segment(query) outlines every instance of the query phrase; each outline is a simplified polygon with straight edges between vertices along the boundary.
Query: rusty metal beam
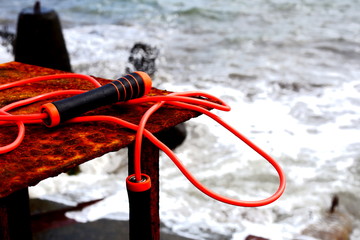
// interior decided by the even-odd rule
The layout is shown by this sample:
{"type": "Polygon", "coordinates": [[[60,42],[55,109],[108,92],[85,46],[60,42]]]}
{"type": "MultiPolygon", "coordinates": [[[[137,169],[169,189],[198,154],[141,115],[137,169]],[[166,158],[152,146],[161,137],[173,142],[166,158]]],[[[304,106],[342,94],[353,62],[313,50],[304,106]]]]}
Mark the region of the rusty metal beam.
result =
{"type": "MultiPolygon", "coordinates": [[[[50,128],[40,125],[27,125],[25,139],[18,148],[6,154],[2,154],[0,160],[1,167],[0,172],[0,199],[18,190],[35,185],[40,181],[67,171],[80,164],[112,151],[116,151],[131,144],[135,138],[135,132],[112,123],[98,122],[91,123],[65,124],[55,128],[50,128]]],[[[0,107],[15,101],[34,96],[44,93],[64,89],[89,89],[94,88],[83,80],[73,79],[60,79],[43,82],[29,84],[25,86],[17,87],[0,91],[0,107]]],[[[153,114],[146,126],[148,130],[154,133],[167,129],[199,115],[199,113],[172,106],[165,106],[153,114]]],[[[37,76],[65,73],[61,71],[14,62],[0,64],[0,84],[37,76]]],[[[135,105],[117,105],[105,106],[85,114],[90,115],[106,115],[118,117],[136,124],[140,121],[143,114],[152,104],[145,104],[135,105]]],[[[0,146],[7,144],[15,139],[17,132],[17,126],[0,127],[0,146]]],[[[41,105],[55,99],[51,99],[14,110],[13,114],[37,113],[41,105]]],[[[153,88],[149,95],[165,95],[169,92],[153,88]]],[[[111,80],[96,78],[103,84],[107,83],[111,80]]]]}
{"type": "MultiPolygon", "coordinates": [[[[29,232],[27,201],[27,187],[35,185],[40,181],[67,171],[78,165],[112,151],[117,151],[122,148],[129,146],[129,173],[133,173],[132,161],[133,157],[133,142],[135,138],[135,132],[112,123],[97,122],[89,123],[66,124],[53,128],[48,128],[41,125],[27,125],[25,138],[19,147],[8,153],[0,155],[0,238],[6,240],[31,239],[31,232],[29,232]],[[26,234],[21,238],[17,238],[18,231],[26,234]],[[21,225],[25,230],[18,229],[18,221],[22,221],[21,225]]],[[[145,138],[143,145],[142,153],[142,170],[151,177],[152,186],[149,198],[140,215],[146,212],[148,221],[144,221],[141,217],[137,216],[136,203],[131,200],[130,207],[130,240],[147,239],[160,240],[159,228],[160,224],[159,215],[159,150],[145,138]],[[139,230],[140,224],[151,237],[138,237],[137,233],[145,230],[139,230]]],[[[64,89],[82,89],[87,90],[92,89],[91,85],[81,80],[75,79],[58,79],[45,82],[33,83],[0,91],[0,108],[15,101],[24,99],[48,92],[64,89]]],[[[166,105],[154,113],[147,123],[146,127],[150,132],[155,133],[168,129],[199,115],[199,113],[170,105],[166,105]]],[[[6,83],[37,76],[66,73],[65,72],[16,62],[0,64],[0,85],[6,83]]],[[[107,106],[85,113],[89,115],[108,115],[118,117],[135,124],[139,123],[140,119],[152,104],[145,103],[137,105],[115,105],[107,106]]],[[[8,144],[16,137],[17,131],[16,126],[0,127],[0,146],[8,144]]],[[[41,104],[59,99],[52,99],[16,109],[11,113],[18,114],[38,113],[41,104]]],[[[169,92],[153,88],[149,95],[165,95],[169,92]]],[[[96,78],[102,85],[107,83],[111,80],[96,78]]]]}

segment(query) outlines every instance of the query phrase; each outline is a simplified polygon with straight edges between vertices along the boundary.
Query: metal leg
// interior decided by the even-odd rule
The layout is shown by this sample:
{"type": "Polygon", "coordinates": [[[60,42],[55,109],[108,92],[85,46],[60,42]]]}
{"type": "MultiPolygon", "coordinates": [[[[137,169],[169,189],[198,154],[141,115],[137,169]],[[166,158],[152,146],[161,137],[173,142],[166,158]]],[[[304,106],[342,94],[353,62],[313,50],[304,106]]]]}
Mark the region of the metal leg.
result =
{"type": "Polygon", "coordinates": [[[31,240],[32,238],[30,218],[29,201],[28,188],[26,188],[15,192],[8,196],[0,199],[0,239],[5,240],[31,240]]]}
{"type": "MultiPolygon", "coordinates": [[[[144,138],[142,145],[142,153],[141,160],[142,172],[150,176],[152,185],[150,192],[146,192],[131,194],[129,194],[130,216],[129,226],[130,228],[130,240],[136,240],[140,239],[149,240],[160,240],[160,229],[159,206],[159,149],[148,140],[144,138]]],[[[134,143],[128,147],[129,153],[129,175],[134,173],[133,168],[133,161],[134,143]]]]}

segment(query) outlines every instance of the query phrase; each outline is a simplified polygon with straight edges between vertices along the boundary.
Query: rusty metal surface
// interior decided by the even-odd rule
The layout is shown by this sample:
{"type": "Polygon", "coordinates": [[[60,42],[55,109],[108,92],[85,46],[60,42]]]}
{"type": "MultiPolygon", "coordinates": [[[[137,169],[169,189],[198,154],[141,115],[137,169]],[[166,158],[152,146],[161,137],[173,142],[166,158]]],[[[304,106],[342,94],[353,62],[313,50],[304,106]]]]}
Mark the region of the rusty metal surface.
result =
{"type": "MultiPolygon", "coordinates": [[[[0,197],[4,197],[19,189],[37,184],[41,180],[55,176],[91,159],[101,156],[109,152],[118,150],[130,144],[135,139],[135,133],[116,124],[103,122],[65,124],[51,129],[41,125],[27,125],[25,139],[18,148],[8,153],[0,155],[0,197]]],[[[15,101],[47,92],[64,89],[89,89],[94,88],[83,80],[69,79],[61,79],[42,82],[0,91],[0,107],[15,101]]],[[[65,73],[61,71],[14,62],[0,64],[0,84],[37,76],[65,73]]],[[[156,112],[150,119],[147,128],[154,133],[176,125],[200,114],[195,112],[176,108],[168,105],[156,112]]],[[[86,113],[90,115],[107,115],[116,116],[133,123],[138,123],[144,112],[149,108],[150,104],[142,104],[134,106],[108,106],[86,113]]],[[[13,141],[17,134],[17,126],[0,126],[0,147],[13,141]]],[[[41,105],[54,100],[47,100],[13,111],[14,114],[27,113],[36,113],[41,105]]],[[[154,95],[167,94],[168,92],[153,88],[150,94],[154,95]]],[[[97,78],[103,84],[110,80],[97,78]]]]}

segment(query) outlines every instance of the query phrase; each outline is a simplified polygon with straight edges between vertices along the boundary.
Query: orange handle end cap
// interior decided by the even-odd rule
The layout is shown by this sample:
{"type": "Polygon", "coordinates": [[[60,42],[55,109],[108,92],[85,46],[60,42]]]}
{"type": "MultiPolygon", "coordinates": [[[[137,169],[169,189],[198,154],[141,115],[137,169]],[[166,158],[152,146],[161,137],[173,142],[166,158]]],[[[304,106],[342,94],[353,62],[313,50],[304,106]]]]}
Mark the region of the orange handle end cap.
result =
{"type": "Polygon", "coordinates": [[[126,180],[127,189],[130,191],[135,192],[143,192],[149,190],[151,187],[151,180],[149,176],[145,174],[141,174],[142,179],[140,182],[136,182],[135,178],[135,174],[128,176],[126,180]]]}
{"type": "Polygon", "coordinates": [[[47,104],[42,105],[40,111],[48,114],[48,118],[43,120],[43,123],[48,127],[54,127],[60,124],[60,116],[58,110],[55,105],[51,103],[47,103],[47,104]]]}
{"type": "Polygon", "coordinates": [[[146,73],[141,71],[136,71],[135,73],[139,75],[142,79],[144,82],[145,87],[144,94],[145,95],[150,92],[150,91],[152,87],[152,80],[150,76],[146,73]]]}

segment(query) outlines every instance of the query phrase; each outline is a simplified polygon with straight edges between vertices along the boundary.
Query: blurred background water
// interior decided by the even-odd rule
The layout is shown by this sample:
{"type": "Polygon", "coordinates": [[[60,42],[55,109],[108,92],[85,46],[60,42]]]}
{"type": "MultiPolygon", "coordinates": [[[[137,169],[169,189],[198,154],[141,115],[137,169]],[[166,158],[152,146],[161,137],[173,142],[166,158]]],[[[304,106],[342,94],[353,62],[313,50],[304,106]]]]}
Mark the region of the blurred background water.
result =
{"type": "MultiPolygon", "coordinates": [[[[183,177],[166,156],[161,156],[161,220],[170,231],[196,239],[242,239],[250,233],[273,239],[291,239],[300,238],[301,229],[317,219],[330,204],[332,195],[337,193],[343,211],[347,211],[355,222],[351,240],[360,239],[360,139],[360,0],[306,0],[300,1],[278,0],[255,0],[251,1],[229,0],[77,0],[43,0],[42,5],[54,8],[60,16],[73,71],[108,78],[115,78],[125,72],[131,47],[137,42],[143,42],[159,49],[160,53],[156,62],[157,70],[154,79],[154,87],[175,91],[199,90],[211,93],[227,101],[233,109],[228,113],[216,112],[278,160],[287,174],[288,186],[284,196],[269,206],[251,209],[229,206],[210,199],[198,191],[183,177]]],[[[278,183],[274,170],[258,156],[206,117],[200,117],[187,123],[188,136],[186,142],[175,151],[188,168],[204,183],[217,192],[239,199],[259,199],[272,194],[278,183]]],[[[82,211],[67,214],[80,221],[89,221],[104,217],[119,219],[128,218],[124,182],[126,175],[126,152],[121,151],[82,165],[82,173],[77,176],[62,175],[42,182],[30,191],[32,197],[38,197],[70,204],[105,197],[103,201],[82,211]]],[[[15,32],[18,12],[23,8],[34,5],[34,1],[23,0],[1,1],[0,24],[15,32]]],[[[14,60],[8,48],[0,45],[0,62],[14,60]]]]}

